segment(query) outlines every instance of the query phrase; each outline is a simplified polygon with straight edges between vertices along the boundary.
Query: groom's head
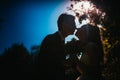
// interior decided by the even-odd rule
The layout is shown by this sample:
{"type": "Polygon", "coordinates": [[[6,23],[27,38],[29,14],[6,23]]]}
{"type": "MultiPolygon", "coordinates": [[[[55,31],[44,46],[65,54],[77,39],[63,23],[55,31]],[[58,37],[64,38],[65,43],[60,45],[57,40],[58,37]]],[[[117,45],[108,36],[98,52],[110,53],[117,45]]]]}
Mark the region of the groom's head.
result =
{"type": "Polygon", "coordinates": [[[65,13],[61,14],[58,18],[57,25],[58,23],[58,29],[62,34],[63,35],[66,37],[68,35],[73,34],[76,28],[75,21],[75,17],[72,15],[65,13]]]}

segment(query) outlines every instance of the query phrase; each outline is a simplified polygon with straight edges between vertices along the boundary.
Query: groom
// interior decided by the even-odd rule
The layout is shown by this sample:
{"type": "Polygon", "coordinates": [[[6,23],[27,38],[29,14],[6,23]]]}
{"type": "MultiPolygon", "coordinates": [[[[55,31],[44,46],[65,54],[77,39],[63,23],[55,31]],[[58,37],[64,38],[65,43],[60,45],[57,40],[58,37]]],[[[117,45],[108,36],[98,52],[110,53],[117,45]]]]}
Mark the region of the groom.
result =
{"type": "Polygon", "coordinates": [[[42,79],[47,80],[66,80],[65,77],[65,70],[63,62],[64,62],[65,56],[65,50],[63,44],[64,46],[65,37],[66,37],[71,34],[73,34],[75,29],[76,29],[75,22],[75,17],[72,15],[65,13],[61,14],[58,18],[57,22],[58,26],[58,31],[52,34],[47,35],[42,42],[40,49],[39,55],[38,58],[38,67],[39,79],[42,80],[42,79]]]}

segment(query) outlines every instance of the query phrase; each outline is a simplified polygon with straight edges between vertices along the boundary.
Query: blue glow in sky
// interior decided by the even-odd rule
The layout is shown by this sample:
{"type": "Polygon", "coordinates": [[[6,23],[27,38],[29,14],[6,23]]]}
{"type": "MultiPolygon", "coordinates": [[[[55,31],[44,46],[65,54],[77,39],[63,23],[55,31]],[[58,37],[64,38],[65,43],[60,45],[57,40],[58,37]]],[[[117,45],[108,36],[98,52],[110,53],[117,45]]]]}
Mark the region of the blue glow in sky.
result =
{"type": "Polygon", "coordinates": [[[65,5],[65,1],[61,0],[62,1],[54,1],[50,2],[46,1],[42,2],[43,1],[35,1],[29,0],[31,1],[24,0],[26,1],[21,1],[17,0],[19,1],[4,2],[3,2],[4,4],[0,6],[0,18],[4,19],[2,20],[4,21],[0,22],[0,54],[4,49],[5,48],[9,47],[14,43],[23,43],[28,50],[30,50],[31,46],[35,45],[39,45],[45,36],[48,34],[55,33],[53,32],[57,31],[57,19],[59,15],[63,12],[64,12],[64,9],[66,9],[65,5]]]}

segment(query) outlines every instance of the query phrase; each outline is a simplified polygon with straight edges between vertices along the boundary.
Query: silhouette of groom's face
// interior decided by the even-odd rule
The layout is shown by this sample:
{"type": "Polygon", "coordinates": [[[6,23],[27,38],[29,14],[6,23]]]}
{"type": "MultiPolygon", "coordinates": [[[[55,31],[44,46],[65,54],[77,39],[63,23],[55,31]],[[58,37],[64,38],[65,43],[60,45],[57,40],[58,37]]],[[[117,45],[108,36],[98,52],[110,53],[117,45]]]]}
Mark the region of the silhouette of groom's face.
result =
{"type": "Polygon", "coordinates": [[[71,15],[67,15],[64,19],[62,25],[62,30],[65,31],[66,35],[68,35],[73,34],[76,28],[75,21],[75,17],[71,15]]]}

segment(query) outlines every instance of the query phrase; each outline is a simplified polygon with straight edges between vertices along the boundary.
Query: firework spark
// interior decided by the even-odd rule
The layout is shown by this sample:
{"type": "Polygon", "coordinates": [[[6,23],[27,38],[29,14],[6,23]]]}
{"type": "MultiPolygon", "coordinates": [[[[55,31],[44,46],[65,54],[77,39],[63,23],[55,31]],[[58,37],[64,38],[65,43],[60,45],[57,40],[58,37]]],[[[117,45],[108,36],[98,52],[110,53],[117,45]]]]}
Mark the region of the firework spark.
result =
{"type": "Polygon", "coordinates": [[[72,0],[71,3],[72,4],[68,7],[67,8],[68,11],[71,11],[69,12],[77,17],[75,18],[79,20],[75,20],[77,21],[77,26],[78,28],[83,24],[81,23],[86,24],[84,23],[88,24],[87,23],[94,25],[102,25],[102,20],[103,22],[106,14],[106,13],[101,10],[103,9],[97,8],[98,7],[91,2],[92,1],[84,0],[72,0]]]}

